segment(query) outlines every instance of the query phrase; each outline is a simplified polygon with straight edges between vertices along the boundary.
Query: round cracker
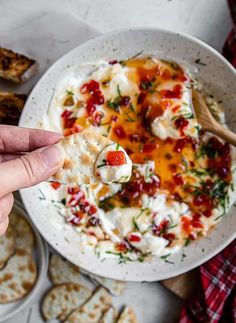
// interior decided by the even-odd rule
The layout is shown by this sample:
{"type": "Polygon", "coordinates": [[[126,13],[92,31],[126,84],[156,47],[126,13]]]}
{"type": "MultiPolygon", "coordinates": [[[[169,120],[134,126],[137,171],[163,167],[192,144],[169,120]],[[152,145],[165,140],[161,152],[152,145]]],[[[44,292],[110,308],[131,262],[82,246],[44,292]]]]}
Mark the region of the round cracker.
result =
{"type": "Polygon", "coordinates": [[[105,289],[100,287],[101,288],[97,289],[90,299],[84,304],[83,305],[72,312],[64,323],[76,323],[74,322],[83,323],[97,323],[101,319],[103,314],[112,304],[112,299],[110,294],[105,289]]]}
{"type": "Polygon", "coordinates": [[[63,320],[74,310],[85,302],[92,294],[91,290],[81,285],[72,283],[65,283],[54,287],[50,289],[43,299],[42,308],[42,313],[46,321],[47,320],[56,319],[63,320]]]}
{"type": "Polygon", "coordinates": [[[66,260],[59,256],[60,255],[53,254],[50,259],[49,270],[49,277],[53,284],[72,283],[81,284],[88,287],[93,287],[93,285],[85,276],[81,274],[80,269],[66,260]]]}
{"type": "Polygon", "coordinates": [[[12,302],[18,300],[22,298],[31,291],[36,281],[37,277],[37,271],[35,262],[31,254],[24,250],[17,249],[15,253],[8,261],[6,266],[0,272],[0,303],[7,303],[12,302]]]}
{"type": "Polygon", "coordinates": [[[12,212],[10,214],[10,223],[13,228],[14,228],[16,240],[16,245],[17,249],[21,249],[26,251],[30,253],[32,253],[34,247],[35,239],[33,231],[30,224],[29,223],[25,218],[16,213],[12,212]]]}
{"type": "Polygon", "coordinates": [[[15,238],[14,231],[11,225],[9,225],[7,230],[5,234],[1,236],[0,237],[0,269],[2,269],[5,265],[8,260],[12,255],[15,251],[15,245],[16,243],[15,238]]]}

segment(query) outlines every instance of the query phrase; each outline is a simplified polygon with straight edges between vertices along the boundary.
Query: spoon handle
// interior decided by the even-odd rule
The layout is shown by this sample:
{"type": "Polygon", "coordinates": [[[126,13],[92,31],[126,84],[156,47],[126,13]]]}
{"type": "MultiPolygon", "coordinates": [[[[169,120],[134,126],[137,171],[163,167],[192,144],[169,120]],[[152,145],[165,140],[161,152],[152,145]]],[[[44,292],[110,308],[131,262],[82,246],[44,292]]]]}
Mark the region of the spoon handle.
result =
{"type": "Polygon", "coordinates": [[[236,134],[229,130],[230,129],[225,128],[217,122],[215,121],[209,129],[210,132],[213,133],[231,144],[235,146],[236,146],[236,134]]]}

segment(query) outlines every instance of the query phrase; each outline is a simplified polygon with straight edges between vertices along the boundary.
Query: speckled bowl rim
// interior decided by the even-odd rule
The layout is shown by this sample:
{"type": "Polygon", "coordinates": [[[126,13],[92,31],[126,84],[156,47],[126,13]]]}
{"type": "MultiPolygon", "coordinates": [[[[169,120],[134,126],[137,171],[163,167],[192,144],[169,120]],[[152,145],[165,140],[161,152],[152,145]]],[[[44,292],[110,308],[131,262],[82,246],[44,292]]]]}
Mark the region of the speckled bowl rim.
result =
{"type": "MultiPolygon", "coordinates": [[[[37,228],[42,235],[55,250],[76,265],[88,271],[105,277],[128,281],[156,281],[176,276],[197,267],[211,258],[218,253],[236,238],[236,230],[229,233],[225,232],[220,239],[220,244],[209,247],[210,250],[204,250],[205,245],[202,242],[209,238],[202,238],[195,243],[193,243],[185,249],[190,254],[194,251],[194,247],[197,243],[202,250],[202,252],[192,263],[179,263],[177,267],[167,263],[164,265],[165,269],[161,273],[154,269],[151,272],[145,269],[149,266],[149,262],[143,265],[131,263],[120,265],[119,270],[118,270],[113,266],[116,266],[114,262],[108,263],[106,261],[104,266],[98,266],[97,260],[89,261],[87,265],[82,261],[66,253],[55,241],[49,240],[44,230],[37,226],[36,219],[31,213],[32,209],[29,205],[29,200],[27,197],[26,190],[22,190],[20,192],[24,205],[37,228]]],[[[216,58],[219,64],[223,65],[229,75],[231,75],[236,82],[236,72],[230,63],[218,52],[202,41],[192,36],[186,34],[155,28],[146,28],[141,27],[139,28],[122,29],[99,36],[77,47],[65,55],[50,67],[40,80],[31,93],[27,101],[26,106],[21,116],[19,124],[21,126],[25,126],[24,120],[28,110],[29,103],[32,99],[42,81],[54,70],[59,68],[62,60],[65,60],[77,51],[81,52],[89,46],[91,47],[93,43],[105,41],[107,38],[112,37],[115,39],[117,35],[128,33],[152,33],[163,34],[169,37],[180,37],[187,42],[185,44],[192,44],[208,52],[209,56],[216,58]]],[[[221,223],[212,231],[217,231],[217,230],[221,223]]],[[[175,259],[175,255],[173,255],[171,260],[175,259]]],[[[213,239],[216,234],[212,233],[213,239]]],[[[226,221],[224,218],[221,222],[226,221]]],[[[235,225],[236,223],[232,220],[235,225]]]]}

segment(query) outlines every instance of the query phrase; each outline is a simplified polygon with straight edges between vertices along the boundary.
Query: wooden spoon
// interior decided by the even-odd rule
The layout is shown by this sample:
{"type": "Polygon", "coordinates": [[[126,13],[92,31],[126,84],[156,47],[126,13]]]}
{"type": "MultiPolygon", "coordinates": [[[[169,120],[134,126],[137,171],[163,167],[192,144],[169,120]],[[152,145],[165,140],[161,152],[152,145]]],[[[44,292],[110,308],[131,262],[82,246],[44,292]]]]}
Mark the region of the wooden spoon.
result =
{"type": "Polygon", "coordinates": [[[233,145],[236,146],[236,134],[226,128],[224,128],[221,124],[217,122],[211,113],[205,102],[204,98],[203,97],[200,93],[195,90],[192,90],[192,94],[193,106],[196,118],[199,123],[202,127],[202,131],[207,131],[212,133],[223,139],[233,145]]]}

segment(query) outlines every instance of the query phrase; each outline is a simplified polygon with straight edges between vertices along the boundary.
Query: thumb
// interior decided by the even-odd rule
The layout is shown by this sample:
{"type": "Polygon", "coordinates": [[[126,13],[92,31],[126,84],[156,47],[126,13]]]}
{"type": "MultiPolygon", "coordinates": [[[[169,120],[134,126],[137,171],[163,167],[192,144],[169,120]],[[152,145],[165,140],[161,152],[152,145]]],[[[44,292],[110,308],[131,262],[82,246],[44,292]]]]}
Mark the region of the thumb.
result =
{"type": "Polygon", "coordinates": [[[0,163],[0,177],[1,181],[0,190],[0,196],[3,196],[11,192],[34,185],[48,178],[52,175],[62,166],[63,162],[63,154],[61,150],[56,146],[50,146],[46,148],[41,148],[30,153],[24,155],[16,159],[6,162],[0,163]]]}

